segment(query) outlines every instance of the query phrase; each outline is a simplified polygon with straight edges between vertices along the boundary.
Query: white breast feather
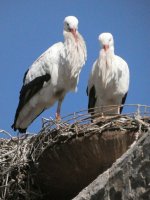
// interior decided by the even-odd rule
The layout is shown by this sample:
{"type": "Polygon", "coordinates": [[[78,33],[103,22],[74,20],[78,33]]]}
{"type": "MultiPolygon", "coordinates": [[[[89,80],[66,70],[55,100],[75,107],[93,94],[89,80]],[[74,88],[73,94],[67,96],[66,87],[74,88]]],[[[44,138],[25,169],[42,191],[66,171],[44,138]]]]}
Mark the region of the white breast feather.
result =
{"type": "Polygon", "coordinates": [[[65,44],[65,57],[67,64],[67,70],[69,74],[70,72],[70,77],[78,77],[79,74],[82,68],[85,63],[87,56],[85,43],[81,35],[78,32],[78,40],[79,41],[75,42],[73,35],[69,33],[65,33],[65,39],[66,37],[65,44]]]}

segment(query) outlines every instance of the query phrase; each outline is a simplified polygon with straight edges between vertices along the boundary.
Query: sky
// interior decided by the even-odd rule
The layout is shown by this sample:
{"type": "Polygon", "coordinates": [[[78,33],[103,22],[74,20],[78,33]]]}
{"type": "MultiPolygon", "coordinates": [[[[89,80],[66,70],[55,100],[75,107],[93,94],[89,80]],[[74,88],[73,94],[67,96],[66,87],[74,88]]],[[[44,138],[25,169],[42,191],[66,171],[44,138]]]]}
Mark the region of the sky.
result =
{"type": "MultiPolygon", "coordinates": [[[[0,0],[0,75],[0,129],[4,130],[15,136],[16,134],[11,128],[19,99],[19,93],[22,86],[23,77],[25,72],[32,63],[47,49],[53,44],[63,40],[63,21],[66,16],[73,15],[77,17],[79,21],[79,31],[86,41],[88,57],[86,63],[81,72],[77,93],[68,93],[65,98],[62,106],[61,115],[63,116],[83,109],[87,109],[88,99],[86,95],[86,89],[89,76],[93,63],[98,57],[100,46],[98,39],[99,34],[103,32],[109,32],[113,34],[115,43],[115,53],[125,59],[129,66],[130,72],[130,86],[126,102],[128,104],[141,104],[150,105],[150,49],[150,0],[95,0],[45,0],[32,0],[28,1],[22,0],[0,0]]],[[[55,117],[56,105],[41,114],[31,125],[28,129],[29,132],[36,133],[40,131],[42,123],[41,122],[42,117],[55,117]]]]}

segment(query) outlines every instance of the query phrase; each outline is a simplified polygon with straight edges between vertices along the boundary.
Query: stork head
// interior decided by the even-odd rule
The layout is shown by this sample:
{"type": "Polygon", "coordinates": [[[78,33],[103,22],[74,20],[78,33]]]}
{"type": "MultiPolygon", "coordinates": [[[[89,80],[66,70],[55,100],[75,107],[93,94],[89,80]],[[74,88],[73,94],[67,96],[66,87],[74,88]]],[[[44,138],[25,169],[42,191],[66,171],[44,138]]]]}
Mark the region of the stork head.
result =
{"type": "Polygon", "coordinates": [[[114,42],[113,37],[111,33],[104,33],[100,34],[98,39],[99,39],[101,45],[105,52],[107,52],[109,50],[114,50],[114,42]]]}
{"type": "Polygon", "coordinates": [[[67,16],[64,20],[64,31],[69,32],[71,32],[73,35],[75,39],[76,40],[77,40],[77,36],[78,24],[78,19],[74,16],[67,16]]]}

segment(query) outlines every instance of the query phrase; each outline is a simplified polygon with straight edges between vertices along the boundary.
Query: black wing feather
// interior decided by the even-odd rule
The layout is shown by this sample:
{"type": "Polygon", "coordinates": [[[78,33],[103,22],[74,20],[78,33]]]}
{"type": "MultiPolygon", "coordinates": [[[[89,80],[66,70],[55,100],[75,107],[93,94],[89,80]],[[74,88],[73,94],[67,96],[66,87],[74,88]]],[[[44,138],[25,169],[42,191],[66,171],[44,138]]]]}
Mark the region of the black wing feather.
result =
{"type": "MultiPolygon", "coordinates": [[[[88,106],[89,112],[94,112],[94,108],[96,103],[97,98],[96,97],[96,92],[94,84],[93,86],[90,90],[89,95],[89,99],[88,106]]],[[[88,95],[88,92],[87,93],[88,95]]]]}
{"type": "MultiPolygon", "coordinates": [[[[126,93],[122,99],[122,105],[125,103],[127,96],[128,93],[126,93]]],[[[123,107],[124,106],[120,107],[120,115],[122,113],[123,107]]]]}
{"type": "Polygon", "coordinates": [[[26,76],[29,70],[29,68],[25,73],[23,79],[23,85],[25,82],[26,76]]]}
{"type": "MultiPolygon", "coordinates": [[[[24,106],[24,105],[28,103],[31,98],[39,91],[40,91],[43,86],[44,82],[48,82],[49,81],[51,77],[50,74],[46,74],[36,78],[27,84],[25,86],[24,84],[20,92],[19,102],[18,107],[16,111],[14,122],[14,125],[13,123],[12,128],[16,131],[15,125],[18,117],[21,110],[24,106]]],[[[28,71],[25,74],[23,81],[24,82],[26,75],[28,71]]]]}
{"type": "Polygon", "coordinates": [[[86,93],[88,97],[88,88],[87,86],[86,93]]]}

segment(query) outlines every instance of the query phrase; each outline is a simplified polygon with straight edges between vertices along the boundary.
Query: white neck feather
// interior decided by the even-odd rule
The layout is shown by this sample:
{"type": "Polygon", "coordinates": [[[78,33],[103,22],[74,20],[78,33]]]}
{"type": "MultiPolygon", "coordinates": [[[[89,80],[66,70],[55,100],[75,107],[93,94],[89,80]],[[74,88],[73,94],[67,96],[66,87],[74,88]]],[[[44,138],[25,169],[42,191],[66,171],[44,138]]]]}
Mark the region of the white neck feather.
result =
{"type": "Polygon", "coordinates": [[[77,32],[77,41],[75,41],[75,39],[72,34],[72,33],[64,31],[64,35],[65,41],[64,40],[65,54],[66,66],[64,67],[67,67],[67,71],[69,68],[70,73],[70,77],[78,78],[79,72],[80,74],[81,69],[85,63],[87,57],[86,46],[84,40],[81,35],[77,32]]]}
{"type": "Polygon", "coordinates": [[[100,76],[102,77],[102,83],[104,86],[106,88],[110,81],[111,81],[115,74],[115,66],[113,64],[114,52],[114,48],[111,49],[109,49],[106,53],[103,48],[100,52],[100,55],[98,61],[99,68],[100,72],[100,76]]]}

